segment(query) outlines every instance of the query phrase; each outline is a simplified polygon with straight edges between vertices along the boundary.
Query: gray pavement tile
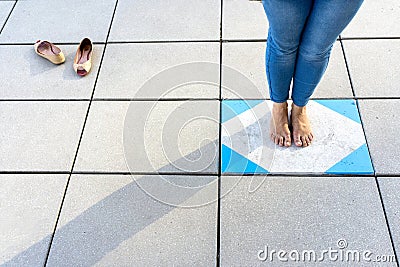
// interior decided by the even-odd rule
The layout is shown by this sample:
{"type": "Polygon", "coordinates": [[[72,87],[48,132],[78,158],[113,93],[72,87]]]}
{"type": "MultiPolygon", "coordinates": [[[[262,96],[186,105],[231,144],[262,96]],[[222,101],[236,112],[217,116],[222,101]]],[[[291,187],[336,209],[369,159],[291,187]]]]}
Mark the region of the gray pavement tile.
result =
{"type": "MultiPolygon", "coordinates": [[[[335,178],[279,177],[244,177],[239,181],[240,177],[222,177],[222,190],[226,192],[229,187],[230,192],[222,198],[221,209],[221,266],[348,266],[365,266],[370,265],[363,258],[363,253],[369,250],[372,254],[367,255],[372,260],[381,255],[393,255],[392,247],[374,178],[353,178],[339,177],[335,178]],[[310,261],[307,256],[314,252],[319,262],[310,261]],[[329,252],[325,252],[323,261],[320,260],[323,250],[333,251],[330,259],[329,252]],[[360,255],[360,262],[354,261],[351,255],[360,255]],[[350,256],[350,263],[346,261],[346,254],[350,256]],[[284,252],[276,253],[271,256],[272,250],[284,252]],[[299,260],[295,261],[297,250],[299,260]],[[282,261],[286,258],[287,262],[282,261]]],[[[382,266],[397,266],[395,263],[384,263],[382,266]]],[[[374,262],[372,266],[381,266],[379,262],[374,262]]]]}
{"type": "Polygon", "coordinates": [[[220,34],[220,0],[204,0],[200,1],[194,0],[166,0],[162,1],[154,0],[140,0],[136,1],[124,0],[119,0],[111,31],[109,40],[114,41],[144,41],[167,40],[219,40],[220,34]]]}
{"type": "Polygon", "coordinates": [[[372,160],[375,170],[377,174],[400,174],[400,152],[397,148],[398,140],[398,122],[400,119],[400,100],[359,100],[360,113],[364,126],[366,137],[368,142],[372,160]]]}
{"type": "Polygon", "coordinates": [[[65,102],[19,101],[0,101],[0,171],[70,171],[81,132],[87,109],[88,103],[83,101],[77,102],[69,101],[65,102]]]}
{"type": "Polygon", "coordinates": [[[95,45],[94,48],[92,70],[86,77],[82,78],[75,73],[72,66],[77,47],[76,45],[60,45],[66,58],[66,62],[58,66],[38,56],[34,51],[33,46],[19,45],[7,45],[5,46],[0,46],[0,57],[6,62],[12,62],[12,67],[8,64],[0,64],[0,84],[2,84],[2,90],[0,90],[0,99],[69,99],[73,98],[78,99],[90,99],[93,89],[104,45],[95,45]]]}
{"type": "Polygon", "coordinates": [[[111,266],[117,264],[121,266],[215,266],[216,248],[217,182],[217,177],[163,176],[165,177],[147,176],[142,177],[123,175],[119,176],[105,175],[73,175],[71,181],[49,256],[48,266],[111,266]],[[168,186],[167,180],[186,187],[168,186]],[[156,190],[151,196],[147,191],[147,185],[156,190]],[[182,191],[189,187],[193,189],[188,192],[182,191]]]}
{"type": "Polygon", "coordinates": [[[349,67],[350,74],[352,79],[356,97],[399,97],[400,95],[399,85],[400,79],[400,66],[398,63],[400,59],[400,40],[366,40],[358,41],[353,40],[349,41],[343,41],[345,52],[349,67]]]}
{"type": "Polygon", "coordinates": [[[50,175],[38,174],[32,175],[12,174],[6,175],[2,174],[0,177],[0,212],[1,216],[0,225],[0,266],[43,266],[46,258],[48,248],[57,217],[68,175],[50,175]]]}
{"type": "Polygon", "coordinates": [[[143,172],[198,172],[217,173],[218,154],[219,101],[140,101],[136,102],[122,101],[95,101],[92,105],[78,154],[75,170],[84,171],[122,171],[143,172]]]}
{"type": "Polygon", "coordinates": [[[78,43],[85,37],[89,37],[92,41],[101,42],[105,42],[114,9],[116,0],[104,0],[100,1],[94,0],[83,1],[76,0],[64,1],[60,0],[52,1],[51,6],[47,0],[37,0],[35,1],[18,1],[16,6],[0,37],[0,43],[29,43],[34,42],[38,39],[48,40],[52,42],[73,42],[78,43]]]}
{"type": "Polygon", "coordinates": [[[15,2],[16,1],[0,1],[0,29],[2,28],[15,2]]]}
{"type": "Polygon", "coordinates": [[[400,37],[400,26],[398,22],[398,19],[400,15],[400,3],[396,0],[382,0],[378,1],[364,1],[364,2],[355,18],[345,30],[342,34],[342,37],[400,37]]]}
{"type": "Polygon", "coordinates": [[[268,21],[264,11],[262,4],[258,1],[240,0],[223,0],[223,22],[222,33],[223,39],[267,39],[268,21]]]}
{"type": "Polygon", "coordinates": [[[222,97],[227,99],[256,98],[269,98],[269,93],[265,67],[265,56],[266,42],[235,42],[233,43],[223,43],[222,48],[222,64],[227,67],[222,67],[222,97]],[[229,70],[229,67],[239,72],[244,76],[243,79],[239,79],[237,74],[229,70]]]}
{"type": "MultiPolygon", "coordinates": [[[[151,98],[155,99],[164,98],[219,98],[219,77],[220,45],[217,43],[167,43],[162,44],[158,43],[144,44],[109,44],[107,48],[97,84],[95,94],[95,98],[151,98]],[[173,83],[174,88],[167,88],[167,82],[160,81],[161,87],[153,88],[150,90],[142,88],[145,82],[152,78],[157,79],[163,75],[155,76],[161,72],[184,63],[193,63],[196,62],[211,62],[215,63],[215,72],[210,74],[215,82],[215,85],[198,83],[190,85],[177,86],[181,84],[176,84],[185,74],[179,71],[170,71],[166,78],[173,83]]],[[[197,68],[193,72],[197,72],[197,68]]]]}
{"type": "Polygon", "coordinates": [[[400,177],[378,177],[378,180],[387,217],[397,255],[399,255],[400,251],[400,211],[399,213],[400,207],[400,197],[399,193],[400,189],[400,177]]]}
{"type": "MultiPolygon", "coordinates": [[[[222,60],[223,64],[240,72],[248,78],[257,88],[249,88],[247,80],[239,79],[237,75],[231,75],[230,71],[225,72],[226,68],[222,68],[222,74],[223,98],[232,99],[245,98],[253,98],[257,99],[264,98],[269,98],[268,85],[265,70],[265,50],[266,44],[263,42],[237,42],[233,43],[224,43],[222,60]]],[[[353,96],[340,43],[338,41],[334,46],[329,64],[326,73],[321,82],[316,89],[313,98],[341,98],[346,97],[350,98],[353,96]]]]}

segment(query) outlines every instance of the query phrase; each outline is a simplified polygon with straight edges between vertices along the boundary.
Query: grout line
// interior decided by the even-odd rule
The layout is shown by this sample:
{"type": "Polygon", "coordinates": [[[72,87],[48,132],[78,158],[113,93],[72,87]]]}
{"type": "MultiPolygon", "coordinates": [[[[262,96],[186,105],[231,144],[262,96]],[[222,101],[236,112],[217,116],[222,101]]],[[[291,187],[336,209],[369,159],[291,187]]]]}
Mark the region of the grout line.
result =
{"type": "Polygon", "coordinates": [[[206,173],[196,172],[145,172],[117,172],[100,172],[80,171],[75,171],[77,172],[72,172],[73,175],[123,175],[144,176],[151,176],[155,175],[172,176],[217,176],[217,173],[205,172],[206,173]]]}
{"type": "Polygon", "coordinates": [[[75,154],[68,179],[66,185],[63,195],[59,210],[57,217],[48,247],[47,254],[45,260],[44,266],[48,266],[47,265],[52,245],[56,232],[64,203],[70,182],[72,174],[76,161],[80,146],[84,132],[85,128],[87,122],[90,109],[94,95],[99,75],[107,46],[107,41],[109,37],[112,25],[118,4],[118,0],[116,0],[114,8],[112,17],[110,23],[106,39],[106,43],[103,50],[96,77],[91,96],[91,99],[89,103],[83,125],[81,133],[75,154]]]}
{"type": "Polygon", "coordinates": [[[1,28],[0,31],[0,36],[2,32],[6,25],[8,21],[11,16],[12,12],[14,11],[15,7],[17,4],[18,0],[16,0],[14,3],[14,4],[11,9],[1,28]]]}
{"type": "Polygon", "coordinates": [[[95,101],[125,101],[138,102],[155,101],[159,102],[180,101],[217,101],[220,99],[218,98],[96,98],[92,100],[95,101]]]}
{"type": "Polygon", "coordinates": [[[377,173],[376,175],[377,177],[388,178],[399,178],[400,180],[400,173],[396,174],[396,173],[387,174],[383,173],[377,173]]]}
{"type": "Polygon", "coordinates": [[[394,36],[396,37],[387,37],[383,36],[381,37],[341,37],[341,40],[347,41],[358,40],[399,40],[400,38],[400,37],[394,36]]]}
{"type": "MultiPolygon", "coordinates": [[[[21,171],[13,170],[11,171],[0,171],[0,175],[7,174],[28,174],[26,175],[34,174],[61,174],[84,175],[134,175],[138,176],[142,175],[144,176],[148,175],[183,176],[218,176],[224,177],[243,176],[248,177],[257,176],[284,177],[308,177],[331,178],[344,177],[365,178],[376,177],[372,174],[354,174],[350,173],[338,174],[314,173],[257,173],[253,174],[247,173],[243,174],[239,173],[221,173],[220,175],[216,172],[203,172],[205,173],[197,172],[147,172],[113,171],[48,171],[41,171],[43,170],[35,171],[21,171]]],[[[400,173],[393,173],[387,174],[383,173],[378,175],[381,177],[399,177],[400,173]]]]}
{"type": "MultiPolygon", "coordinates": [[[[159,44],[180,43],[221,43],[219,42],[226,43],[247,43],[266,42],[268,39],[223,39],[219,40],[209,39],[203,40],[196,39],[192,40],[152,40],[144,41],[146,40],[130,41],[107,41],[107,45],[124,44],[159,44]]],[[[340,37],[342,38],[335,41],[346,41],[363,40],[367,41],[368,40],[399,40],[400,37],[340,37]]],[[[32,45],[32,43],[22,42],[16,42],[14,43],[0,43],[0,46],[27,45],[32,45]]],[[[59,45],[78,45],[80,42],[54,42],[54,44],[59,45]]],[[[94,41],[93,44],[102,45],[106,44],[106,42],[98,41],[94,41]]],[[[8,19],[8,17],[2,28],[3,29],[8,19]]]]}
{"type": "MultiPolygon", "coordinates": [[[[93,41],[92,43],[95,45],[102,45],[109,44],[107,45],[124,44],[160,44],[181,43],[218,43],[221,41],[217,40],[213,40],[211,39],[209,40],[166,40],[144,41],[108,41],[104,42],[100,41],[93,41]]],[[[28,45],[32,45],[32,43],[28,42],[18,42],[14,43],[0,43],[0,46],[4,46],[23,45],[21,46],[28,45]]],[[[54,44],[59,45],[79,45],[79,42],[54,42],[54,44]]]]}
{"type": "MultiPolygon", "coordinates": [[[[222,42],[225,43],[247,43],[260,42],[264,43],[267,42],[267,38],[256,38],[254,39],[222,39],[222,42]]],[[[335,40],[338,41],[339,41],[339,39],[335,40]]]]}
{"type": "Polygon", "coordinates": [[[221,152],[222,128],[222,87],[222,78],[223,50],[222,52],[223,46],[223,5],[223,0],[220,0],[220,54],[219,65],[220,63],[219,74],[219,127],[218,158],[219,156],[218,163],[218,190],[217,195],[218,193],[217,210],[217,230],[216,228],[217,234],[216,239],[217,243],[216,250],[216,267],[219,267],[221,263],[220,255],[221,239],[221,190],[222,156],[221,152]]]}
{"type": "Polygon", "coordinates": [[[378,191],[382,209],[384,214],[386,225],[389,235],[393,251],[397,266],[399,267],[399,262],[398,257],[396,251],[396,249],[391,231],[389,221],[387,215],[386,209],[384,203],[383,198],[380,187],[379,182],[377,177],[375,177],[375,181],[376,185],[378,191]]]}
{"type": "Polygon", "coordinates": [[[257,173],[253,174],[247,173],[242,174],[238,173],[224,173],[220,176],[225,177],[234,177],[238,176],[251,177],[265,176],[272,177],[308,177],[324,178],[328,179],[329,178],[350,177],[357,178],[370,178],[375,176],[372,174],[355,174],[349,173],[345,174],[338,174],[316,173],[257,173]]]}
{"type": "Polygon", "coordinates": [[[89,103],[90,99],[89,98],[85,99],[73,99],[75,98],[67,99],[60,98],[52,99],[42,99],[38,98],[38,99],[33,98],[31,99],[28,98],[24,99],[20,99],[17,98],[13,99],[0,99],[0,102],[81,102],[88,101],[89,103]]]}
{"type": "MultiPolygon", "coordinates": [[[[385,219],[386,225],[389,235],[392,247],[396,262],[396,265],[399,266],[398,256],[397,255],[389,223],[387,216],[386,210],[384,204],[382,195],[377,177],[375,175],[375,181],[378,192],[385,219]]],[[[377,173],[376,172],[373,160],[371,156],[371,154],[367,138],[363,121],[361,116],[361,112],[359,106],[358,100],[356,100],[356,105],[359,113],[361,125],[363,130],[364,136],[368,150],[369,155],[372,165],[375,174],[377,173]]],[[[344,57],[349,78],[354,97],[356,97],[352,81],[350,72],[346,55],[342,40],[340,41],[344,57]]]]}
{"type": "MultiPolygon", "coordinates": [[[[33,45],[33,42],[23,42],[19,43],[0,43],[0,46],[28,46],[33,45]]],[[[80,42],[52,42],[53,44],[58,45],[72,45],[76,46],[80,44],[80,42]]],[[[92,44],[95,45],[105,45],[105,42],[102,42],[92,41],[92,44]]]]}
{"type": "Polygon", "coordinates": [[[361,100],[399,100],[400,98],[400,97],[394,97],[387,96],[383,97],[357,97],[354,99],[361,100]]]}
{"type": "Polygon", "coordinates": [[[348,77],[348,80],[350,84],[351,89],[354,99],[356,99],[356,96],[353,83],[350,72],[350,70],[347,59],[343,43],[341,39],[341,36],[339,35],[340,42],[340,46],[341,48],[344,61],[345,64],[348,77]]]}
{"type": "MultiPolygon", "coordinates": [[[[359,106],[359,102],[358,101],[355,93],[354,86],[351,76],[350,70],[344,47],[342,40],[340,40],[340,42],[344,59],[349,80],[353,95],[356,100],[355,102],[360,120],[361,126],[363,131],[364,137],[368,151],[369,157],[371,161],[372,166],[374,173],[375,175],[376,173],[376,171],[370,149],[367,137],[366,135],[364,123],[361,115],[361,111],[359,106]]],[[[339,36],[339,39],[341,39],[341,36],[339,36]]]]}
{"type": "MultiPolygon", "coordinates": [[[[270,98],[253,98],[249,97],[249,98],[194,98],[163,98],[159,99],[155,98],[92,98],[94,99],[86,98],[79,99],[77,98],[56,98],[52,99],[30,98],[20,99],[22,98],[8,99],[0,99],[0,102],[55,102],[85,102],[83,101],[106,102],[108,101],[113,102],[147,102],[155,101],[159,102],[178,101],[203,101],[238,100],[270,100],[270,98]]],[[[311,97],[310,100],[378,100],[400,100],[400,96],[392,97],[386,96],[384,97],[311,97]]]]}
{"type": "Polygon", "coordinates": [[[29,175],[44,174],[44,175],[51,174],[57,174],[55,175],[62,174],[70,174],[70,172],[68,171],[0,171],[0,175],[15,174],[25,174],[29,175]]]}
{"type": "Polygon", "coordinates": [[[117,171],[72,171],[74,172],[66,171],[0,171],[0,175],[7,174],[25,174],[29,175],[42,174],[60,174],[83,175],[124,175],[147,176],[157,175],[172,176],[217,176],[217,173],[207,172],[202,173],[200,172],[192,172],[194,173],[188,172],[139,172],[117,171]]]}
{"type": "Polygon", "coordinates": [[[130,41],[111,41],[107,43],[110,44],[161,44],[166,43],[164,44],[173,43],[219,43],[220,41],[221,40],[213,39],[203,39],[205,40],[199,39],[194,39],[192,40],[152,40],[144,41],[146,40],[130,41]]]}

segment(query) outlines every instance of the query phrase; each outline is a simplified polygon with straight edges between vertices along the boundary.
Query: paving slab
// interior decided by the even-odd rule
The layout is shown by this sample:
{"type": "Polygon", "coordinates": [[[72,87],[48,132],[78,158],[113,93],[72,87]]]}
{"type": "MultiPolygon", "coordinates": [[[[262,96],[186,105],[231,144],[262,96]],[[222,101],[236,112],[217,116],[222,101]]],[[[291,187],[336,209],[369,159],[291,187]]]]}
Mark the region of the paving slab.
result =
{"type": "Polygon", "coordinates": [[[335,178],[301,177],[280,177],[243,177],[238,181],[238,177],[222,177],[222,187],[234,188],[221,200],[221,266],[366,266],[370,264],[374,266],[396,266],[395,262],[390,263],[386,262],[381,264],[375,260],[377,256],[394,255],[391,243],[374,178],[355,178],[339,177],[335,178]],[[367,257],[363,258],[364,251],[372,252],[367,257]],[[355,260],[356,255],[360,255],[360,261],[355,260]],[[276,252],[271,257],[272,249],[276,252]],[[369,257],[373,263],[367,261],[369,257]],[[322,250],[327,250],[324,255],[322,250]]]}
{"type": "MultiPolygon", "coordinates": [[[[218,42],[212,43],[206,43],[173,43],[121,44],[108,44],[97,84],[94,98],[150,98],[154,99],[165,98],[219,98],[219,72],[220,50],[220,46],[218,42]],[[179,86],[181,84],[174,84],[172,88],[167,87],[167,82],[159,84],[164,87],[162,87],[151,90],[144,89],[143,86],[149,79],[159,79],[156,77],[161,77],[160,72],[166,73],[169,69],[180,65],[195,62],[211,62],[215,64],[214,72],[211,75],[216,84],[203,83],[199,82],[195,84],[179,86]]],[[[170,71],[171,75],[167,75],[169,81],[174,79],[178,82],[181,77],[187,75],[179,71],[170,71]]],[[[199,65],[198,69],[202,67],[199,65]]]]}
{"type": "Polygon", "coordinates": [[[396,144],[398,144],[398,122],[400,119],[400,100],[359,100],[360,112],[363,123],[366,136],[375,170],[378,175],[391,174],[400,174],[400,151],[396,148],[396,144]]]}
{"type": "Polygon", "coordinates": [[[83,136],[75,167],[79,171],[110,171],[153,172],[213,173],[217,172],[218,153],[219,101],[95,101],[92,105],[83,136]]]}
{"type": "Polygon", "coordinates": [[[216,177],[163,176],[170,181],[177,179],[187,186],[192,186],[195,190],[188,194],[180,195],[180,187],[175,187],[174,192],[160,184],[158,179],[153,176],[107,175],[73,175],[71,181],[49,256],[48,266],[67,266],[85,265],[108,266],[117,264],[124,266],[172,266],[215,266],[216,253],[216,224],[217,206],[215,201],[211,203],[198,206],[185,208],[168,205],[148,194],[140,187],[143,181],[149,185],[149,181],[153,186],[158,188],[158,195],[174,195],[180,205],[206,202],[210,199],[217,200],[217,188],[216,177]],[[202,186],[198,187],[201,182],[205,182],[202,186]]]}
{"type": "Polygon", "coordinates": [[[0,171],[70,171],[83,125],[87,109],[88,102],[82,101],[55,101],[51,102],[35,101],[0,101],[0,156],[0,171]]]}
{"type": "Polygon", "coordinates": [[[341,37],[400,37],[400,26],[398,22],[398,18],[400,15],[400,5],[399,1],[393,0],[383,0],[379,1],[364,1],[364,2],[355,18],[343,32],[341,37]]]}
{"type": "Polygon", "coordinates": [[[4,22],[5,23],[8,16],[11,11],[13,6],[16,1],[0,1],[0,29],[4,26],[4,22]]]}
{"type": "Polygon", "coordinates": [[[2,174],[0,177],[0,211],[1,215],[0,226],[0,232],[2,237],[0,241],[0,265],[5,266],[44,266],[48,248],[58,214],[68,175],[44,174],[2,174]]]}
{"type": "Polygon", "coordinates": [[[72,66],[77,47],[76,45],[58,45],[63,51],[67,61],[61,65],[55,65],[45,59],[38,56],[34,51],[33,46],[19,45],[6,45],[0,47],[0,57],[6,62],[14,62],[12,67],[8,64],[0,64],[0,84],[2,84],[2,89],[0,92],[0,99],[90,99],[99,67],[101,57],[104,46],[99,44],[94,46],[92,70],[86,77],[82,78],[75,73],[72,66]]]}
{"type": "Polygon", "coordinates": [[[269,137],[269,132],[271,116],[272,102],[263,100],[224,100],[222,106],[222,129],[221,150],[222,172],[227,174],[260,173],[289,174],[309,173],[318,174],[351,174],[370,175],[374,173],[355,101],[348,98],[348,100],[313,100],[309,102],[307,110],[313,130],[314,139],[311,145],[307,147],[297,147],[292,143],[291,147],[279,147],[272,142],[269,137]]]}
{"type": "Polygon", "coordinates": [[[223,0],[223,8],[222,33],[223,39],[233,40],[238,39],[244,40],[257,39],[267,39],[268,21],[261,1],[243,0],[223,0]]]}
{"type": "Polygon", "coordinates": [[[45,0],[37,0],[35,1],[18,1],[14,10],[0,36],[0,43],[32,43],[39,39],[46,40],[57,43],[79,43],[83,38],[87,37],[96,42],[105,42],[113,13],[116,0],[107,1],[103,0],[102,1],[90,0],[84,2],[77,0],[66,1],[58,0],[52,1],[51,5],[45,0]]]}
{"type": "Polygon", "coordinates": [[[400,198],[399,194],[400,186],[400,177],[378,177],[378,180],[381,192],[386,214],[391,232],[395,249],[398,256],[400,252],[400,211],[399,213],[400,207],[400,198]]]}
{"type": "MultiPolygon", "coordinates": [[[[230,99],[252,99],[269,98],[269,92],[265,68],[265,54],[266,42],[235,42],[233,43],[224,43],[222,60],[223,64],[235,69],[240,72],[246,77],[255,85],[257,89],[250,88],[245,84],[238,83],[237,75],[228,75],[222,68],[222,74],[223,98],[230,99]]],[[[339,42],[336,42],[334,46],[327,70],[321,82],[316,89],[313,98],[349,98],[353,97],[342,50],[339,42]]]]}
{"type": "Polygon", "coordinates": [[[220,19],[221,7],[220,0],[205,0],[201,1],[191,0],[166,0],[162,1],[154,0],[141,0],[137,1],[121,0],[118,4],[110,35],[110,41],[136,41],[189,40],[219,40],[220,34],[220,19]]]}
{"type": "Polygon", "coordinates": [[[398,63],[400,59],[400,40],[353,40],[349,41],[343,41],[345,51],[354,88],[355,93],[357,97],[399,97],[400,95],[399,85],[400,79],[400,67],[398,63]]]}

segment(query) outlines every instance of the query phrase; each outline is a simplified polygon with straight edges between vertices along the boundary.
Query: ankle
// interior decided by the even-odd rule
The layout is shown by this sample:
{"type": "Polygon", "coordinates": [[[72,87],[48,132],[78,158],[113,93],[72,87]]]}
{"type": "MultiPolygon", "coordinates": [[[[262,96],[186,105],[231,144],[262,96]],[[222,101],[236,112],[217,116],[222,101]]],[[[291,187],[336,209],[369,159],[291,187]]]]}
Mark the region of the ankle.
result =
{"type": "Polygon", "coordinates": [[[292,112],[296,114],[306,114],[306,106],[297,106],[296,104],[292,103],[292,112]]]}
{"type": "Polygon", "coordinates": [[[273,105],[273,110],[277,111],[286,110],[288,109],[288,105],[287,102],[278,103],[274,102],[273,105]]]}

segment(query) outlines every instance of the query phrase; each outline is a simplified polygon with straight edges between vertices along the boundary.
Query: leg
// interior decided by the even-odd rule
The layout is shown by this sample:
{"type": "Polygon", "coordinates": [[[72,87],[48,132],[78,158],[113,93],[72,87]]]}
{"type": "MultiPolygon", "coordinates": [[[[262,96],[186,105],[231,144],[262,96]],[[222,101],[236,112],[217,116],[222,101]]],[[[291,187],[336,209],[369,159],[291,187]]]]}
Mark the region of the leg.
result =
{"type": "Polygon", "coordinates": [[[315,89],[322,77],[327,67],[332,47],[337,38],[342,31],[349,23],[355,15],[364,0],[315,0],[315,1],[303,32],[299,48],[293,82],[293,89],[292,94],[293,104],[292,121],[294,142],[298,146],[305,146],[309,145],[313,138],[310,125],[306,113],[305,107],[315,89]]]}
{"type": "Polygon", "coordinates": [[[268,19],[269,25],[268,37],[266,53],[266,69],[269,86],[271,100],[277,103],[285,102],[288,98],[290,84],[294,73],[297,52],[300,42],[301,35],[312,6],[312,0],[263,0],[264,8],[268,19]]]}
{"type": "Polygon", "coordinates": [[[296,105],[301,106],[305,106],[317,85],[321,79],[327,67],[332,47],[338,36],[353,18],[364,0],[315,0],[315,1],[303,32],[297,58],[294,79],[292,98],[296,105]]]}
{"type": "Polygon", "coordinates": [[[289,97],[289,88],[293,75],[295,66],[296,58],[302,32],[307,18],[310,12],[312,4],[312,0],[263,0],[264,7],[269,23],[269,27],[266,54],[266,71],[269,87],[271,100],[274,102],[270,131],[271,137],[273,141],[281,146],[291,146],[291,141],[288,119],[287,101],[289,97]]]}

